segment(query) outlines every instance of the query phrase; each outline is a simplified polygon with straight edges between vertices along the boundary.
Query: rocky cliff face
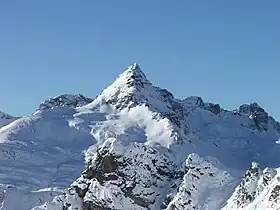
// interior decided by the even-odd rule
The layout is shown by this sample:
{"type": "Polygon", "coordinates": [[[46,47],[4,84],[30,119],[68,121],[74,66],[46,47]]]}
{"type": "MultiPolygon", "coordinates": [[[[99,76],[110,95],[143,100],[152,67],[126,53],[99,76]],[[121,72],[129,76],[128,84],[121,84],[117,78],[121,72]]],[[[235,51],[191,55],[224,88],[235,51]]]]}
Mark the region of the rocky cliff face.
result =
{"type": "Polygon", "coordinates": [[[83,208],[88,209],[148,209],[157,202],[159,202],[160,193],[162,189],[165,189],[169,182],[173,180],[175,169],[175,165],[166,157],[160,154],[152,148],[144,145],[138,144],[127,145],[126,148],[118,147],[119,143],[112,139],[109,139],[105,144],[97,150],[87,169],[83,173],[79,180],[72,185],[76,190],[81,198],[83,198],[83,208]],[[142,171],[142,173],[136,173],[136,171],[142,171]]]}

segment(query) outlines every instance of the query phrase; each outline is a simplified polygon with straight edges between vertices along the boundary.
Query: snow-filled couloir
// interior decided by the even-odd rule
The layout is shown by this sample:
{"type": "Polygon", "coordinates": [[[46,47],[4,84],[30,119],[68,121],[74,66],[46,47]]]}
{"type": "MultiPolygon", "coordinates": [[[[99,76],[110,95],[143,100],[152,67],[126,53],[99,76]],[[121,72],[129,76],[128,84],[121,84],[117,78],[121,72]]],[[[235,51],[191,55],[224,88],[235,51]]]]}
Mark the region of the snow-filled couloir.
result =
{"type": "Polygon", "coordinates": [[[153,86],[137,64],[133,64],[116,78],[117,79],[93,100],[82,96],[63,95],[43,102],[33,115],[18,119],[0,129],[1,151],[1,209],[19,209],[78,210],[143,210],[147,209],[156,210],[164,209],[169,210],[177,209],[181,210],[194,209],[200,210],[241,209],[275,209],[278,204],[278,166],[280,162],[278,141],[280,134],[280,125],[262,108],[256,103],[241,105],[238,109],[230,111],[223,109],[217,104],[204,102],[200,97],[192,96],[182,100],[175,98],[169,91],[153,86]],[[18,199],[17,205],[12,201],[18,199]]]}

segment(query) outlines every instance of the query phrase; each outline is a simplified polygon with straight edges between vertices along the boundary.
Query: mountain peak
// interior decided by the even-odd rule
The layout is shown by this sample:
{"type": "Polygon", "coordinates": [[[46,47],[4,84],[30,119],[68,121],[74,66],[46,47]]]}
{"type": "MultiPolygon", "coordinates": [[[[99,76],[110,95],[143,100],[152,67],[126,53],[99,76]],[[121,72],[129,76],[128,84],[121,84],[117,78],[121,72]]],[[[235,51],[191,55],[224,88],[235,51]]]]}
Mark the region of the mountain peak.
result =
{"type": "Polygon", "coordinates": [[[68,94],[64,94],[51,98],[47,100],[40,104],[38,110],[43,110],[50,109],[54,107],[70,107],[74,108],[76,107],[85,105],[92,102],[92,99],[86,97],[81,94],[76,95],[68,94]]]}
{"type": "Polygon", "coordinates": [[[99,104],[103,104],[105,102],[114,105],[118,108],[122,108],[130,106],[130,104],[143,99],[146,98],[146,95],[153,87],[151,83],[141,69],[138,63],[133,63],[132,65],[126,68],[126,70],[119,74],[112,84],[107,87],[95,98],[94,102],[89,105],[89,106],[93,107],[99,104]]]}
{"type": "Polygon", "coordinates": [[[146,83],[147,84],[151,84],[144,73],[141,69],[138,63],[134,63],[134,64],[128,67],[124,72],[119,75],[113,84],[113,85],[117,83],[121,88],[121,84],[123,86],[133,87],[139,90],[139,88],[144,87],[146,83]]]}
{"type": "Polygon", "coordinates": [[[0,119],[12,119],[13,117],[12,116],[5,113],[1,111],[0,112],[0,119]]]}
{"type": "Polygon", "coordinates": [[[262,131],[267,131],[268,129],[269,118],[268,114],[258,103],[254,102],[255,103],[248,104],[244,104],[239,107],[239,112],[247,116],[254,121],[258,129],[262,131]]]}
{"type": "Polygon", "coordinates": [[[263,109],[256,103],[243,105],[235,112],[220,108],[219,104],[206,102],[201,97],[191,96],[183,100],[177,99],[167,90],[152,85],[141,70],[138,64],[134,63],[118,76],[115,81],[93,100],[80,95],[65,94],[45,101],[40,107],[41,111],[17,120],[0,128],[0,154],[1,166],[0,197],[1,209],[18,210],[32,210],[108,209],[147,210],[153,209],[178,210],[192,209],[199,210],[228,210],[271,209],[268,205],[257,208],[246,207],[256,202],[265,202],[269,200],[269,205],[280,205],[280,168],[274,170],[273,167],[279,167],[280,159],[279,153],[280,125],[270,119],[263,109]],[[67,185],[71,188],[63,190],[67,185]],[[70,184],[78,176],[77,180],[70,184]],[[40,207],[33,207],[44,204],[40,207]],[[14,166],[10,171],[10,166],[14,166]]]}
{"type": "Polygon", "coordinates": [[[134,64],[129,67],[131,70],[140,70],[140,65],[137,63],[132,63],[134,64]]]}
{"type": "Polygon", "coordinates": [[[17,118],[15,117],[14,117],[5,113],[0,111],[0,128],[8,124],[14,120],[17,118]]]}

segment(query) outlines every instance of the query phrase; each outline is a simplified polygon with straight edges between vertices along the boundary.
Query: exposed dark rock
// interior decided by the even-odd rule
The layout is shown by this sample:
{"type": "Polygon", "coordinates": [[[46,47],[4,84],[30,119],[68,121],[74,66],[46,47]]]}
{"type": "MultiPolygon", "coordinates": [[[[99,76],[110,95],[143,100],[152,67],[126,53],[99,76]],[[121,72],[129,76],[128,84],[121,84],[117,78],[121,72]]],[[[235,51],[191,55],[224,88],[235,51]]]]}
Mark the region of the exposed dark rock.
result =
{"type": "Polygon", "coordinates": [[[99,205],[93,202],[92,202],[87,201],[83,203],[82,209],[85,210],[114,210],[114,209],[106,207],[105,207],[101,204],[99,205]]]}
{"type": "Polygon", "coordinates": [[[263,131],[267,131],[268,129],[268,122],[269,118],[267,112],[256,103],[251,103],[253,104],[245,104],[240,106],[239,108],[240,112],[249,116],[254,122],[258,130],[263,131]]]}
{"type": "MultiPolygon", "coordinates": [[[[87,169],[83,172],[83,176],[73,186],[80,197],[83,198],[90,192],[89,187],[90,183],[97,182],[102,186],[115,185],[119,187],[120,191],[118,192],[118,196],[124,196],[122,197],[128,199],[135,205],[140,206],[146,209],[150,209],[150,206],[154,203],[157,196],[156,193],[150,190],[154,187],[165,187],[165,183],[167,183],[175,177],[175,173],[173,169],[172,162],[169,162],[167,158],[160,156],[156,150],[140,144],[137,144],[129,149],[123,154],[104,148],[98,149],[95,156],[89,164],[87,169]],[[139,170],[145,170],[145,174],[135,174],[136,167],[139,170]],[[140,176],[148,176],[151,178],[146,180],[140,176]],[[147,168],[147,159],[150,161],[147,168]],[[83,183],[88,183],[87,185],[80,185],[83,183]],[[141,189],[142,193],[138,193],[139,189],[141,189]],[[82,190],[79,186],[84,186],[82,190]],[[141,152],[135,152],[141,149],[141,152]]],[[[108,201],[99,200],[97,197],[93,201],[84,201],[83,208],[91,210],[94,209],[110,209],[108,201]]]]}
{"type": "Polygon", "coordinates": [[[270,201],[275,200],[278,198],[279,198],[280,192],[280,185],[276,185],[273,189],[269,198],[270,201]]]}
{"type": "Polygon", "coordinates": [[[252,163],[252,165],[245,173],[243,177],[240,185],[238,186],[236,196],[235,194],[235,199],[234,199],[238,207],[246,204],[252,202],[255,198],[256,193],[257,183],[261,176],[261,171],[257,163],[252,163]]]}
{"type": "Polygon", "coordinates": [[[210,111],[216,115],[218,115],[221,111],[220,105],[219,104],[207,103],[209,104],[205,105],[205,109],[209,110],[210,111]]]}
{"type": "Polygon", "coordinates": [[[80,94],[76,95],[64,94],[51,99],[47,100],[40,104],[38,110],[44,110],[56,107],[69,107],[73,108],[81,106],[83,106],[92,102],[94,100],[90,98],[88,98],[80,94]]]}

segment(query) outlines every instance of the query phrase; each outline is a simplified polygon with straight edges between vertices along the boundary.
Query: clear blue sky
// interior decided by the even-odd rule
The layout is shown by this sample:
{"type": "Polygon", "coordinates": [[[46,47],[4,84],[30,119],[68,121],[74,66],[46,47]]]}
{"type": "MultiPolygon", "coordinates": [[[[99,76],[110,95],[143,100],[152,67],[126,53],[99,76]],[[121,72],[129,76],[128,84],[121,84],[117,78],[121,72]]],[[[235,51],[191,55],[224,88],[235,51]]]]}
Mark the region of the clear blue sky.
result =
{"type": "Polygon", "coordinates": [[[95,96],[129,65],[135,61],[140,63],[142,69],[154,84],[170,90],[176,96],[181,98],[192,95],[202,96],[204,100],[220,103],[225,108],[232,109],[243,103],[256,101],[280,121],[280,113],[278,105],[280,101],[278,84],[280,75],[280,2],[276,0],[265,1],[257,0],[212,1],[164,0],[143,0],[139,1],[123,0],[92,1],[56,0],[41,1],[35,0],[1,1],[0,6],[0,99],[0,110],[15,115],[25,115],[33,112],[41,101],[53,96],[64,93],[81,93],[91,97],[95,96]]]}

